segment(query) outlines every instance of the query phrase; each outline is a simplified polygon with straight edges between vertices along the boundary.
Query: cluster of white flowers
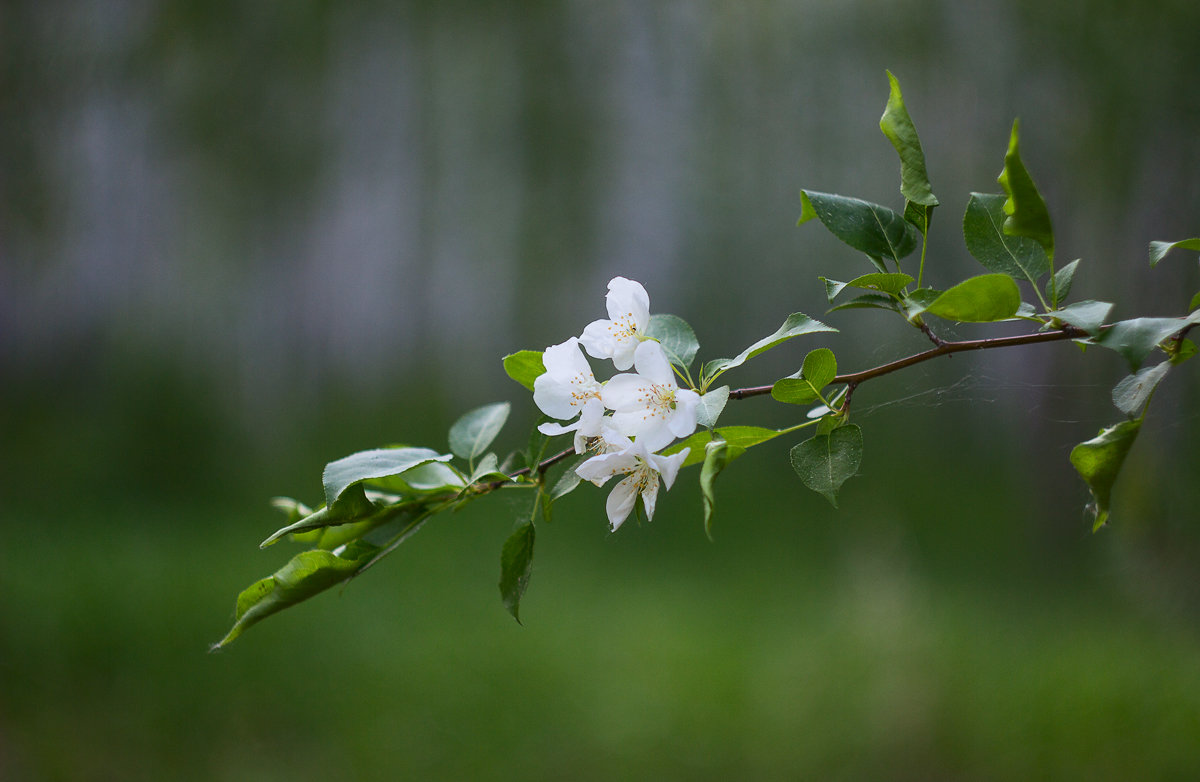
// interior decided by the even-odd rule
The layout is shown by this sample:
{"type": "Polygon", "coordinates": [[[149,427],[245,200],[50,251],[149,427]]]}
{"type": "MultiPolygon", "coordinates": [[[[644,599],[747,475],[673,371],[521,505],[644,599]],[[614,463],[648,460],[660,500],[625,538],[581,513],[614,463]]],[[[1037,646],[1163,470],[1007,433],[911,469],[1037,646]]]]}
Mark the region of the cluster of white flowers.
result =
{"type": "Polygon", "coordinates": [[[574,433],[575,452],[596,454],[575,469],[580,477],[600,487],[616,474],[625,476],[610,494],[605,509],[614,532],[629,517],[640,494],[648,519],[653,516],[660,478],[669,490],[690,449],[666,456],[657,453],[679,437],[686,437],[696,430],[699,395],[691,389],[679,388],[668,360],[660,344],[645,334],[650,321],[649,298],[642,284],[619,276],[609,282],[606,301],[609,318],[592,321],[579,336],[547,348],[542,355],[546,371],[534,381],[534,402],[547,415],[573,424],[543,423],[538,430],[547,435],[574,433]],[[597,380],[583,351],[597,359],[611,359],[619,373],[602,383],[597,380]]]}

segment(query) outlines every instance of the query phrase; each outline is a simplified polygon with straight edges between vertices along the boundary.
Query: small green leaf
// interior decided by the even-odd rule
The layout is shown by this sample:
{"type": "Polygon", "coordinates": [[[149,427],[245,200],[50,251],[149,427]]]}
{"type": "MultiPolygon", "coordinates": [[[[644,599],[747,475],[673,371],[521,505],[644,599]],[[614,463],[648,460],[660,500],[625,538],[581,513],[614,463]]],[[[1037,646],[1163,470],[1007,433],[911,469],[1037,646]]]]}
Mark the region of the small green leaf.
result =
{"type": "Polygon", "coordinates": [[[1093,532],[1103,526],[1108,520],[1112,488],[1124,460],[1140,429],[1141,419],[1122,422],[1101,431],[1098,436],[1075,446],[1070,455],[1070,461],[1089,486],[1094,500],[1088,509],[1093,517],[1093,532]]]}
{"type": "Polygon", "coordinates": [[[506,421],[512,406],[506,401],[482,406],[467,413],[457,420],[449,431],[449,443],[452,452],[461,458],[471,460],[483,453],[496,437],[506,421]]]}
{"type": "Polygon", "coordinates": [[[1144,413],[1145,406],[1157,387],[1172,365],[1169,361],[1164,361],[1152,367],[1144,368],[1120,381],[1113,389],[1112,398],[1114,405],[1131,418],[1140,418],[1144,413]]]}
{"type": "Polygon", "coordinates": [[[715,513],[715,497],[713,485],[717,476],[727,465],[746,452],[746,448],[730,444],[723,440],[706,443],[704,460],[699,479],[701,488],[704,508],[704,526],[706,535],[712,540],[711,527],[712,519],[715,513]]]}
{"type": "Polygon", "coordinates": [[[589,456],[580,456],[569,463],[551,489],[548,496],[551,503],[571,492],[579,485],[582,480],[575,470],[589,456]]]}
{"type": "Polygon", "coordinates": [[[1181,364],[1196,355],[1198,351],[1196,343],[1189,339],[1182,339],[1179,343],[1173,355],[1171,355],[1169,360],[1172,365],[1176,365],[1181,364]]]}
{"type": "Polygon", "coordinates": [[[730,445],[746,449],[778,437],[784,431],[752,426],[735,426],[723,426],[713,430],[701,430],[663,450],[662,454],[666,456],[681,452],[685,447],[691,450],[680,467],[685,467],[702,462],[705,457],[704,447],[714,439],[727,441],[730,445]]]}
{"type": "Polygon", "coordinates": [[[990,272],[1006,274],[1016,279],[1025,280],[1036,285],[1039,279],[1050,270],[1050,261],[1041,245],[1036,240],[1007,234],[1003,228],[1005,221],[1004,209],[1005,197],[1001,195],[971,193],[963,220],[963,233],[968,252],[990,272]]]}
{"type": "Polygon", "coordinates": [[[792,313],[774,333],[756,342],[731,359],[716,359],[704,365],[703,376],[709,382],[723,372],[741,365],[750,359],[794,337],[806,334],[820,332],[837,332],[835,328],[828,326],[801,313],[792,313]]]}
{"type": "Polygon", "coordinates": [[[511,480],[507,474],[499,471],[499,461],[497,455],[493,452],[488,452],[482,457],[467,481],[468,484],[474,484],[484,480],[495,481],[507,481],[511,480]]]}
{"type": "Polygon", "coordinates": [[[311,550],[299,553],[273,575],[254,583],[237,597],[235,623],[226,636],[211,648],[215,652],[237,639],[244,631],[264,618],[305,600],[353,576],[371,551],[359,548],[353,558],[337,556],[327,551],[311,550]]]}
{"type": "Polygon", "coordinates": [[[503,363],[504,369],[508,376],[529,390],[533,392],[535,379],[546,371],[544,365],[541,351],[524,350],[504,356],[503,363]]]}
{"type": "Polygon", "coordinates": [[[989,274],[970,278],[948,289],[926,307],[925,312],[949,320],[963,322],[990,322],[1008,319],[1016,313],[1021,305],[1020,293],[1014,280],[1008,274],[989,274]]]}
{"type": "Polygon", "coordinates": [[[918,288],[905,296],[902,301],[903,310],[906,317],[911,320],[924,311],[945,292],[929,288],[918,288]]]}
{"type": "Polygon", "coordinates": [[[794,404],[808,404],[820,398],[822,389],[834,380],[837,373],[836,359],[832,351],[826,348],[819,348],[808,353],[805,358],[799,375],[779,380],[773,385],[771,395],[778,401],[794,404]]]}
{"type": "Polygon", "coordinates": [[[806,190],[801,192],[802,212],[798,225],[816,217],[841,241],[875,259],[885,258],[897,261],[912,253],[919,243],[919,231],[901,215],[886,207],[855,198],[806,190]]]}
{"type": "Polygon", "coordinates": [[[1186,318],[1156,318],[1149,317],[1116,322],[1092,341],[1097,344],[1115,351],[1125,357],[1129,364],[1131,371],[1136,371],[1145,359],[1161,342],[1184,328],[1186,324],[1186,318]]]}
{"type": "Polygon", "coordinates": [[[699,404],[697,408],[697,425],[701,427],[710,428],[714,426],[728,401],[730,390],[728,386],[723,386],[709,391],[700,397],[699,404]]]}
{"type": "Polygon", "coordinates": [[[684,369],[689,368],[699,348],[699,344],[691,327],[682,319],[676,316],[667,314],[656,314],[651,316],[646,335],[659,341],[670,362],[684,369]]]}
{"type": "Polygon", "coordinates": [[[1060,310],[1052,311],[1048,315],[1088,333],[1093,336],[1097,335],[1112,309],[1112,303],[1087,300],[1078,302],[1060,310]]]}
{"type": "Polygon", "coordinates": [[[1057,308],[1067,299],[1072,285],[1075,272],[1081,260],[1076,259],[1055,272],[1046,292],[1049,299],[1051,307],[1057,308]]]}
{"type": "Polygon", "coordinates": [[[868,308],[880,309],[895,312],[900,312],[900,305],[890,296],[879,294],[862,294],[831,308],[826,312],[832,312],[849,309],[868,308]]]}
{"type": "Polygon", "coordinates": [[[359,452],[327,464],[322,474],[327,506],[332,507],[348,487],[363,481],[397,475],[427,463],[449,461],[452,457],[426,448],[410,447],[376,449],[359,452]]]}
{"type": "Polygon", "coordinates": [[[790,453],[792,466],[807,487],[825,496],[836,509],[837,493],[844,482],[857,473],[861,462],[863,447],[862,430],[856,425],[850,424],[836,428],[827,434],[819,434],[793,447],[790,453]]]}
{"type": "Polygon", "coordinates": [[[1183,249],[1200,251],[1200,238],[1192,238],[1174,242],[1156,241],[1150,242],[1149,249],[1149,259],[1151,267],[1156,266],[1168,252],[1174,249],[1183,249]]]}
{"type": "Polygon", "coordinates": [[[499,585],[502,601],[507,611],[520,623],[519,612],[519,605],[528,585],[531,575],[535,533],[534,525],[530,520],[520,525],[504,543],[501,555],[501,574],[499,585]]]}
{"type": "Polygon", "coordinates": [[[906,220],[915,227],[923,234],[926,234],[931,223],[934,206],[928,206],[915,203],[911,201],[906,201],[905,207],[903,215],[906,220]]]}
{"type": "Polygon", "coordinates": [[[887,294],[897,294],[915,279],[909,275],[901,273],[873,273],[864,275],[847,282],[841,282],[821,277],[825,284],[828,299],[831,303],[838,294],[848,287],[877,291],[887,294]]]}
{"type": "Polygon", "coordinates": [[[901,160],[901,192],[908,202],[928,207],[936,207],[939,202],[933,193],[927,172],[925,159],[916,129],[904,103],[899,83],[891,73],[887,71],[890,87],[890,95],[884,112],[880,120],[880,128],[895,148],[901,160]]]}
{"type": "Polygon", "coordinates": [[[1019,151],[1019,120],[1014,120],[1004,167],[998,179],[1007,196],[1002,209],[1007,216],[1003,226],[1004,233],[1034,239],[1043,247],[1053,269],[1054,245],[1053,231],[1047,206],[1020,158],[1019,151]]]}

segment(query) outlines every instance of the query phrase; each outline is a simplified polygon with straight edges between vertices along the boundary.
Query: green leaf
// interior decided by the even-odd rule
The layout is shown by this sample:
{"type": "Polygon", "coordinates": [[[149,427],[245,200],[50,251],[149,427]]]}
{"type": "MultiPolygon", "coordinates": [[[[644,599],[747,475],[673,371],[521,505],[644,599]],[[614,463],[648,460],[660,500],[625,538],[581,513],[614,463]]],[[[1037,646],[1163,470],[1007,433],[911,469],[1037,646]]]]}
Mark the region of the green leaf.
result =
{"type": "Polygon", "coordinates": [[[837,493],[844,482],[857,473],[861,462],[863,446],[861,430],[857,425],[849,424],[835,429],[827,434],[819,434],[793,447],[790,453],[792,466],[807,487],[825,496],[836,509],[837,493]]]}
{"type": "Polygon", "coordinates": [[[1002,209],[1007,216],[1003,226],[1004,233],[1034,239],[1043,247],[1053,269],[1054,245],[1053,231],[1047,206],[1020,158],[1019,151],[1019,120],[1014,120],[1004,167],[998,179],[1007,196],[1002,209]]]}
{"type": "Polygon", "coordinates": [[[487,405],[477,408],[465,414],[454,423],[449,432],[449,443],[452,452],[461,458],[471,460],[484,452],[496,437],[506,421],[512,406],[506,401],[487,405]]]}
{"type": "Polygon", "coordinates": [[[856,278],[848,282],[841,282],[823,277],[819,278],[825,283],[827,297],[830,302],[847,287],[877,291],[887,294],[897,294],[915,279],[909,275],[901,273],[871,273],[856,278]]]}
{"type": "Polygon", "coordinates": [[[705,447],[704,460],[699,479],[702,494],[704,509],[704,526],[706,535],[712,540],[711,526],[712,519],[715,513],[715,497],[713,485],[717,476],[727,465],[746,452],[746,447],[731,445],[726,441],[711,441],[705,447]]]}
{"type": "Polygon", "coordinates": [[[484,480],[497,481],[507,481],[511,480],[507,474],[499,471],[499,460],[497,456],[494,452],[488,452],[482,457],[467,481],[468,484],[474,484],[484,480]]]}
{"type": "Polygon", "coordinates": [[[842,310],[862,308],[875,308],[899,313],[901,307],[892,297],[881,294],[862,294],[831,308],[826,312],[833,312],[842,310]]]}
{"type": "Polygon", "coordinates": [[[1177,365],[1182,363],[1193,357],[1197,354],[1198,350],[1196,343],[1189,339],[1182,339],[1179,343],[1173,355],[1171,355],[1169,360],[1172,365],[1177,365]]]}
{"type": "Polygon", "coordinates": [[[582,480],[577,473],[576,468],[590,456],[580,456],[569,463],[551,489],[548,495],[549,501],[552,502],[568,494],[576,488],[582,480]]]}
{"type": "Polygon", "coordinates": [[[837,332],[835,328],[828,326],[801,313],[792,313],[774,333],[756,342],[731,359],[716,359],[705,364],[702,375],[709,382],[723,372],[741,365],[750,359],[794,337],[806,334],[820,332],[837,332]]]}
{"type": "Polygon", "coordinates": [[[832,351],[826,348],[819,348],[808,353],[804,360],[801,372],[796,376],[781,379],[773,385],[771,395],[778,401],[794,404],[808,404],[820,398],[822,389],[834,380],[837,373],[836,359],[832,351]]]}
{"type": "Polygon", "coordinates": [[[1132,371],[1136,371],[1145,359],[1161,342],[1184,328],[1187,323],[1185,318],[1156,318],[1148,317],[1116,322],[1094,339],[1094,343],[1113,350],[1126,358],[1132,371]]]}
{"type": "Polygon", "coordinates": [[[670,362],[686,369],[690,366],[699,348],[699,344],[691,327],[682,319],[676,316],[667,314],[656,314],[651,316],[646,333],[650,337],[659,341],[670,362]]]}
{"type": "Polygon", "coordinates": [[[1041,245],[1036,240],[1008,234],[1003,229],[1005,221],[1004,208],[1005,198],[1001,195],[971,193],[963,220],[963,233],[968,252],[991,272],[1006,274],[1014,278],[1028,281],[1036,285],[1038,280],[1050,270],[1050,261],[1041,245]]]}
{"type": "Polygon", "coordinates": [[[1063,322],[1080,329],[1094,336],[1098,334],[1113,307],[1112,303],[1088,300],[1078,302],[1060,310],[1053,311],[1047,314],[1063,322]]]}
{"type": "Polygon", "coordinates": [[[1088,509],[1093,517],[1093,531],[1097,530],[1108,521],[1112,488],[1124,460],[1140,429],[1141,419],[1122,422],[1102,430],[1096,437],[1075,446],[1070,454],[1070,461],[1089,486],[1094,500],[1088,509]]]}
{"type": "Polygon", "coordinates": [[[407,470],[399,474],[372,478],[368,482],[371,486],[401,494],[409,495],[425,493],[433,493],[459,490],[468,484],[465,477],[451,466],[440,461],[432,461],[407,470]]]}
{"type": "Polygon", "coordinates": [[[1200,307],[1200,292],[1197,292],[1190,301],[1188,309],[1191,311],[1195,310],[1200,307]]]}
{"type": "Polygon", "coordinates": [[[816,217],[841,241],[875,259],[885,258],[897,261],[912,253],[919,243],[919,232],[903,216],[884,206],[849,197],[806,190],[801,192],[802,212],[798,225],[816,217]]]}
{"type": "Polygon", "coordinates": [[[1067,299],[1072,285],[1075,272],[1081,260],[1076,259],[1055,272],[1046,292],[1052,307],[1056,308],[1067,299]]]}
{"type": "Polygon", "coordinates": [[[705,457],[704,447],[715,439],[725,441],[734,446],[746,449],[777,437],[785,431],[752,426],[723,426],[713,430],[704,430],[698,431],[689,437],[670,446],[662,451],[662,455],[671,455],[690,447],[690,452],[680,467],[685,467],[702,462],[705,457]]]}
{"type": "Polygon", "coordinates": [[[1006,274],[989,274],[970,278],[946,290],[925,308],[925,312],[949,320],[963,322],[990,322],[1008,319],[1016,313],[1021,305],[1020,293],[1014,280],[1006,274]]]}
{"type": "Polygon", "coordinates": [[[533,392],[535,379],[546,371],[543,362],[542,351],[524,350],[503,357],[503,367],[508,376],[529,390],[533,392]]]}
{"type": "Polygon", "coordinates": [[[918,288],[905,296],[902,301],[903,313],[910,320],[923,312],[945,292],[929,288],[918,288]]]}
{"type": "Polygon", "coordinates": [[[363,481],[397,475],[427,463],[449,461],[453,456],[440,454],[428,448],[408,447],[375,449],[359,452],[327,464],[322,474],[327,506],[333,507],[347,488],[363,481]]]}
{"type": "Polygon", "coordinates": [[[934,206],[927,206],[915,203],[911,201],[906,201],[905,207],[903,215],[906,220],[915,227],[923,234],[926,234],[931,223],[934,206]]]}
{"type": "Polygon", "coordinates": [[[890,87],[890,95],[884,112],[880,120],[880,128],[895,148],[901,160],[901,192],[908,202],[927,207],[935,207],[940,203],[933,193],[927,172],[925,159],[916,129],[904,103],[899,83],[891,73],[887,71],[890,87]]]}
{"type": "Polygon", "coordinates": [[[1140,418],[1144,413],[1145,407],[1157,386],[1166,374],[1172,365],[1169,361],[1164,361],[1152,367],[1144,368],[1120,381],[1113,389],[1112,398],[1114,405],[1131,418],[1140,418]]]}
{"type": "Polygon", "coordinates": [[[353,576],[370,552],[361,548],[353,558],[341,557],[324,550],[310,550],[299,553],[273,575],[254,583],[237,597],[234,625],[223,639],[212,647],[211,651],[217,651],[237,639],[244,631],[264,618],[305,600],[353,576]]]}
{"type": "Polygon", "coordinates": [[[1149,249],[1149,259],[1151,267],[1155,267],[1160,260],[1169,252],[1174,249],[1183,249],[1200,251],[1200,238],[1191,238],[1174,242],[1156,241],[1150,242],[1149,249]]]}
{"type": "Polygon", "coordinates": [[[520,623],[519,612],[519,605],[528,585],[531,574],[535,534],[534,525],[530,520],[520,525],[504,543],[501,555],[501,574],[499,585],[502,601],[507,611],[520,623]]]}
{"type": "Polygon", "coordinates": [[[730,390],[728,386],[723,386],[709,391],[700,397],[699,404],[697,408],[697,425],[701,427],[710,428],[714,426],[728,401],[730,390]]]}

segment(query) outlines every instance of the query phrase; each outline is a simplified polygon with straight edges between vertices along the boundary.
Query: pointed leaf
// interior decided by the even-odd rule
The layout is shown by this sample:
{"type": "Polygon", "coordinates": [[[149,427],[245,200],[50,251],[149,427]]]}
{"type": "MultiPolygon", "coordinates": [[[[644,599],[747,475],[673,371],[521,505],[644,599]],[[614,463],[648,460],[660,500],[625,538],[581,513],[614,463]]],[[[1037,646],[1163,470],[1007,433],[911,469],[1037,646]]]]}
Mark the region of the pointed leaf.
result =
{"type": "Polygon", "coordinates": [[[1088,300],[1078,302],[1060,310],[1053,311],[1047,314],[1063,322],[1080,329],[1094,336],[1098,334],[1113,307],[1112,303],[1088,300]]]}
{"type": "Polygon", "coordinates": [[[731,359],[717,359],[709,362],[704,366],[703,377],[710,381],[723,372],[741,365],[746,361],[794,337],[809,333],[824,332],[834,332],[838,330],[800,313],[792,313],[776,332],[756,342],[731,359]]]}
{"type": "Polygon", "coordinates": [[[1047,287],[1047,296],[1050,300],[1050,306],[1056,308],[1067,299],[1072,285],[1075,272],[1081,260],[1076,259],[1056,271],[1047,287]]]}
{"type": "Polygon", "coordinates": [[[826,312],[833,312],[843,310],[861,308],[873,308],[896,312],[900,312],[901,306],[896,300],[889,296],[881,294],[862,294],[831,308],[826,312]]]}
{"type": "Polygon", "coordinates": [[[507,401],[482,406],[467,413],[457,420],[449,432],[449,443],[452,452],[461,458],[471,460],[485,451],[499,433],[507,419],[512,406],[507,401]]]}
{"type": "Polygon", "coordinates": [[[1007,196],[1003,209],[1007,217],[1003,226],[1004,232],[1011,235],[1027,237],[1035,240],[1043,247],[1053,268],[1054,246],[1054,237],[1048,210],[1042,197],[1020,158],[1019,151],[1019,120],[1014,120],[1004,167],[998,179],[1007,196]]]}
{"type": "Polygon", "coordinates": [[[690,366],[699,348],[699,344],[691,327],[682,318],[667,314],[656,314],[651,316],[646,335],[659,341],[670,362],[686,369],[690,366]]]}
{"type": "Polygon", "coordinates": [[[904,103],[899,83],[891,73],[887,71],[890,87],[889,98],[879,127],[895,148],[901,160],[901,193],[909,202],[928,207],[938,206],[939,201],[933,194],[927,172],[925,159],[915,127],[904,103]]]}
{"type": "Polygon", "coordinates": [[[723,386],[716,389],[711,390],[701,396],[697,411],[697,425],[701,427],[710,428],[714,426],[728,401],[730,390],[728,386],[723,386]]]}
{"type": "Polygon", "coordinates": [[[1158,385],[1172,365],[1169,361],[1164,361],[1154,366],[1142,369],[1119,382],[1112,392],[1113,403],[1120,410],[1132,418],[1138,418],[1142,416],[1146,405],[1158,385]]]}
{"type": "Polygon", "coordinates": [[[427,463],[449,461],[452,457],[426,448],[401,447],[376,449],[359,452],[327,464],[323,474],[323,481],[326,497],[326,505],[332,507],[347,488],[362,481],[396,475],[427,463]]]}
{"type": "Polygon", "coordinates": [[[1183,249],[1200,251],[1200,238],[1191,238],[1174,242],[1156,241],[1152,241],[1149,246],[1149,260],[1152,267],[1156,266],[1159,261],[1169,252],[1174,249],[1183,249]]]}
{"type": "Polygon", "coordinates": [[[552,502],[568,494],[576,488],[582,480],[576,471],[577,467],[591,455],[578,457],[569,463],[551,489],[548,495],[548,501],[552,502]]]}
{"type": "Polygon", "coordinates": [[[704,526],[706,535],[712,540],[711,524],[715,511],[715,504],[714,483],[717,476],[727,465],[746,452],[746,448],[730,444],[726,441],[711,441],[705,447],[704,460],[700,475],[700,480],[704,509],[704,526]]]}
{"type": "Polygon", "coordinates": [[[1006,274],[989,274],[971,278],[948,289],[935,299],[924,311],[945,319],[962,322],[990,322],[1008,319],[1016,313],[1021,305],[1020,293],[1013,279],[1006,274]]]}
{"type": "Polygon", "coordinates": [[[503,366],[506,373],[511,378],[532,392],[536,378],[546,371],[543,362],[542,351],[522,350],[504,357],[503,366]]]}
{"type": "Polygon", "coordinates": [[[534,525],[530,520],[518,526],[503,545],[501,556],[501,574],[499,585],[503,604],[508,612],[520,623],[519,612],[519,604],[527,588],[531,575],[535,533],[534,525]]]}
{"type": "Polygon", "coordinates": [[[1070,453],[1070,461],[1090,487],[1094,502],[1088,508],[1093,517],[1093,531],[1097,530],[1107,522],[1112,488],[1124,460],[1140,429],[1141,419],[1123,422],[1103,430],[1096,437],[1077,445],[1070,453]]]}
{"type": "Polygon", "coordinates": [[[897,294],[915,279],[909,275],[901,273],[871,273],[856,278],[848,282],[841,282],[821,277],[825,284],[828,299],[831,303],[838,294],[848,287],[877,291],[888,294],[897,294]]]}
{"type": "Polygon", "coordinates": [[[798,225],[816,217],[840,240],[874,258],[885,258],[897,261],[912,253],[919,243],[919,232],[903,216],[886,207],[850,197],[805,190],[801,192],[802,212],[798,225]]]}
{"type": "Polygon", "coordinates": [[[1145,359],[1161,342],[1184,328],[1187,320],[1183,318],[1152,318],[1148,317],[1116,322],[1092,341],[1097,344],[1115,351],[1125,357],[1129,364],[1131,371],[1136,371],[1145,359]]]}
{"type": "Polygon", "coordinates": [[[784,431],[752,426],[721,426],[714,430],[701,430],[661,451],[662,455],[671,455],[687,448],[691,449],[681,466],[685,467],[702,462],[705,457],[705,446],[715,439],[724,440],[731,445],[746,449],[778,437],[784,431]]]}
{"type": "Polygon", "coordinates": [[[808,404],[819,399],[821,390],[836,378],[837,371],[836,359],[832,351],[826,348],[820,348],[809,352],[805,358],[799,375],[779,380],[773,385],[771,395],[778,401],[794,404],[808,404]]]}
{"type": "Polygon", "coordinates": [[[963,233],[968,252],[989,271],[1006,274],[1017,279],[1028,281],[1036,285],[1038,280],[1050,270],[1050,261],[1041,245],[1036,240],[1008,234],[1003,229],[1005,218],[1004,209],[1005,197],[1001,195],[971,193],[963,220],[963,233]]]}
{"type": "Polygon", "coordinates": [[[837,493],[844,482],[857,473],[861,462],[863,446],[861,430],[857,425],[849,424],[835,429],[827,434],[819,434],[793,447],[790,454],[792,466],[807,487],[825,496],[836,509],[837,493]]]}
{"type": "Polygon", "coordinates": [[[264,618],[305,600],[347,579],[356,573],[367,553],[361,550],[356,558],[343,558],[321,549],[300,552],[276,573],[253,584],[239,595],[236,606],[235,623],[226,636],[211,649],[215,651],[236,640],[244,631],[264,618]]]}

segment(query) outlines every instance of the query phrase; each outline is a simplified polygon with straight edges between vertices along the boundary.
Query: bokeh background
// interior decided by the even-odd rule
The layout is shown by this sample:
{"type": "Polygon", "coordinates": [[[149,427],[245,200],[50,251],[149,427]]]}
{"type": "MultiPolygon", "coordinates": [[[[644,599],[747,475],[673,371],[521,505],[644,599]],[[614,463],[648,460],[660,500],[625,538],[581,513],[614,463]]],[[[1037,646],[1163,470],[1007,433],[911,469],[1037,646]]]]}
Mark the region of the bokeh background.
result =
{"type": "MultiPolygon", "coordinates": [[[[862,387],[854,402],[867,442],[862,474],[846,485],[838,512],[794,479],[784,442],[759,447],[721,477],[714,543],[704,538],[694,469],[662,500],[654,522],[607,534],[601,492],[580,489],[539,529],[534,574],[518,627],[497,599],[499,549],[520,509],[498,497],[437,521],[365,577],[259,625],[222,655],[204,654],[229,626],[236,593],[290,556],[256,546],[279,522],[265,501],[277,493],[319,503],[321,466],[353,451],[399,441],[443,447],[446,428],[468,407],[508,398],[516,410],[499,444],[519,448],[534,414],[528,395],[502,374],[501,355],[558,342],[602,314],[605,281],[619,273],[646,283],[654,309],[690,320],[708,358],[733,354],[798,310],[823,318],[822,275],[844,278],[871,269],[812,224],[796,228],[801,186],[900,206],[896,154],[878,130],[890,69],[901,80],[940,198],[927,270],[936,285],[977,273],[957,229],[969,191],[995,192],[1012,119],[1021,116],[1023,155],[1053,210],[1061,260],[1083,257],[1075,296],[1120,302],[1118,316],[1180,314],[1200,282],[1192,253],[1147,269],[1146,242],[1200,234],[1199,5],[1191,2],[843,2],[278,2],[9,0],[0,12],[0,777],[6,780],[543,779],[1188,779],[1200,765],[1200,565],[1197,379],[1191,364],[1167,378],[1118,486],[1112,528],[1092,536],[1080,511],[1088,494],[1066,461],[1070,446],[1118,419],[1108,389],[1126,373],[1117,355],[1059,345],[947,359],[862,387]]],[[[862,369],[922,347],[880,312],[830,314],[841,367],[862,369]]],[[[814,342],[800,339],[739,370],[735,384],[760,385],[792,371],[814,342]]],[[[760,399],[729,406],[726,423],[786,424],[796,414],[760,399]]],[[[1006,327],[945,327],[948,337],[1002,333],[1006,327]]]]}

